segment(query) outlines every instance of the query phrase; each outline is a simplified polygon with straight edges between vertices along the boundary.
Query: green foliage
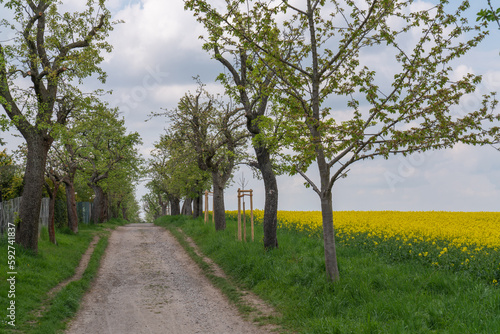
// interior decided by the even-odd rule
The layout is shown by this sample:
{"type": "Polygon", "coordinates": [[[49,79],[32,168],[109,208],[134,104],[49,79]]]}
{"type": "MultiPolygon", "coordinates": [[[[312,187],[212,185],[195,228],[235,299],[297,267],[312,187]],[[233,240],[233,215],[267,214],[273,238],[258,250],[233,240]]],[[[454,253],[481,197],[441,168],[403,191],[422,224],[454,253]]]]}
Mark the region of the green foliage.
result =
{"type": "Polygon", "coordinates": [[[210,189],[210,173],[199,168],[197,154],[192,145],[176,135],[163,134],[160,138],[159,142],[155,143],[155,150],[151,152],[152,157],[150,161],[150,171],[154,179],[160,183],[155,186],[164,190],[169,194],[175,195],[179,197],[189,197],[193,198],[206,189],[210,189]]]}
{"type": "MultiPolygon", "coordinates": [[[[344,279],[333,284],[329,281],[324,272],[323,247],[321,239],[291,230],[279,230],[280,244],[278,249],[265,252],[258,243],[242,243],[235,240],[236,222],[229,219],[226,231],[216,233],[210,225],[196,220],[180,220],[175,217],[162,217],[155,223],[173,229],[180,228],[197,243],[203,253],[215,261],[237,283],[252,290],[270,303],[282,316],[274,320],[295,333],[454,333],[459,332],[494,333],[500,329],[500,321],[497,316],[500,305],[498,287],[479,281],[465,272],[454,272],[443,268],[439,270],[414,258],[394,260],[382,253],[377,254],[358,243],[341,244],[338,249],[341,273],[344,279]]],[[[257,227],[256,239],[262,238],[262,231],[257,227]]]]}
{"type": "Polygon", "coordinates": [[[47,135],[56,124],[63,125],[71,112],[73,102],[83,97],[74,84],[82,84],[83,79],[95,74],[104,83],[106,75],[99,65],[104,59],[101,52],[110,52],[112,48],[105,40],[115,24],[110,21],[110,13],[105,6],[103,1],[92,0],[87,2],[86,9],[80,12],[61,12],[59,1],[48,1],[26,4],[16,1],[1,2],[11,11],[15,21],[2,20],[1,25],[6,31],[11,31],[14,37],[10,43],[0,44],[0,85],[2,89],[0,101],[12,122],[25,136],[28,129],[47,135]],[[32,84],[32,89],[27,90],[22,87],[32,84]],[[24,105],[22,109],[17,106],[24,105]]]}
{"type": "Polygon", "coordinates": [[[22,192],[23,184],[23,177],[21,173],[20,168],[14,164],[13,157],[7,153],[6,149],[0,152],[0,197],[2,201],[6,201],[20,196],[22,192]]]}
{"type": "Polygon", "coordinates": [[[87,106],[90,112],[80,115],[71,128],[72,136],[70,144],[75,144],[74,149],[79,148],[78,155],[82,160],[79,167],[84,173],[88,177],[91,183],[106,178],[109,173],[114,172],[114,178],[123,177],[137,178],[140,175],[142,162],[137,150],[136,146],[142,143],[138,132],[127,133],[124,118],[119,116],[119,109],[108,108],[107,104],[97,100],[91,101],[87,106]],[[90,180],[90,178],[94,178],[97,180],[90,180]]]}
{"type": "Polygon", "coordinates": [[[483,9],[478,12],[476,21],[497,22],[498,26],[500,30],[500,8],[494,9],[491,3],[491,0],[488,0],[489,9],[483,9]]]}
{"type": "Polygon", "coordinates": [[[70,179],[75,183],[75,190],[80,201],[91,201],[92,195],[88,186],[99,186],[109,197],[112,212],[115,217],[123,217],[124,213],[130,219],[138,219],[138,206],[134,198],[135,184],[143,172],[143,161],[136,147],[142,142],[137,132],[127,133],[124,118],[119,115],[118,109],[109,108],[107,104],[95,98],[90,98],[81,102],[79,109],[75,111],[73,117],[68,126],[57,130],[57,147],[53,148],[55,160],[65,178],[70,179]],[[125,212],[122,208],[126,208],[125,212]]]}
{"type": "Polygon", "coordinates": [[[226,0],[226,7],[216,7],[204,0],[187,0],[184,4],[210,32],[205,49],[217,49],[220,44],[236,53],[238,48],[253,55],[274,74],[273,98],[278,104],[283,115],[286,136],[284,158],[289,164],[288,172],[303,175],[307,185],[315,191],[322,201],[326,266],[332,280],[338,279],[332,222],[332,189],[337,181],[347,176],[351,165],[359,161],[400,154],[404,155],[433,149],[450,148],[459,142],[473,145],[494,143],[498,140],[500,115],[495,112],[497,101],[494,93],[484,95],[479,110],[467,113],[457,108],[463,95],[474,93],[481,80],[481,75],[467,74],[456,80],[454,69],[457,60],[479,44],[486,36],[485,24],[474,26],[469,24],[465,14],[470,5],[468,1],[451,3],[446,0],[417,9],[412,5],[414,1],[348,1],[344,2],[307,0],[297,5],[287,2],[273,2],[226,0]],[[313,161],[318,165],[319,182],[313,180],[307,173],[313,161]],[[380,63],[372,61],[374,55],[391,64],[390,72],[381,68],[380,63]]]}
{"type": "Polygon", "coordinates": [[[206,91],[203,84],[198,80],[199,85],[195,94],[188,92],[180,100],[177,108],[153,116],[166,115],[171,122],[170,128],[155,145],[155,149],[152,153],[149,172],[153,180],[149,184],[153,195],[144,198],[145,206],[150,216],[154,217],[160,214],[161,208],[166,202],[184,197],[193,198],[199,197],[202,192],[210,187],[210,177],[214,187],[224,189],[231,178],[236,164],[243,161],[246,157],[245,149],[248,135],[240,128],[244,124],[242,111],[232,103],[225,103],[221,96],[215,96],[206,91]]]}
{"type": "Polygon", "coordinates": [[[313,161],[325,166],[322,175],[332,168],[331,176],[322,189],[306,179],[317,192],[328,193],[335,181],[344,176],[352,163],[374,157],[451,147],[458,142],[473,144],[488,143],[498,130],[482,128],[488,123],[500,119],[492,111],[497,104],[493,94],[486,97],[480,110],[466,114],[456,113],[454,108],[464,94],[473,93],[480,80],[480,76],[468,74],[458,80],[452,80],[453,70],[452,62],[461,57],[482,41],[487,32],[480,26],[469,26],[464,15],[469,6],[467,1],[451,5],[446,0],[419,11],[412,10],[410,1],[374,2],[366,1],[363,7],[350,1],[340,4],[334,1],[307,1],[298,8],[289,3],[226,1],[226,11],[216,9],[206,1],[192,0],[184,3],[205,26],[209,32],[206,49],[216,44],[230,48],[242,47],[252,53],[276,75],[276,100],[281,106],[280,112],[285,115],[289,146],[295,153],[287,157],[293,167],[291,173],[305,172],[313,161]],[[364,49],[371,49],[391,61],[393,69],[389,75],[378,69],[364,53],[364,49]],[[244,46],[234,43],[244,40],[244,46]]]}
{"type": "Polygon", "coordinates": [[[68,219],[67,212],[67,205],[65,200],[56,200],[55,202],[54,223],[56,227],[61,228],[67,226],[68,219]]]}
{"type": "Polygon", "coordinates": [[[184,140],[193,153],[200,169],[213,173],[231,174],[236,163],[245,159],[246,140],[248,136],[241,128],[244,123],[243,116],[241,109],[231,102],[225,103],[221,96],[214,96],[207,91],[202,83],[198,82],[199,86],[195,94],[190,92],[180,99],[177,109],[167,110],[166,115],[172,123],[169,139],[175,145],[184,140]]]}

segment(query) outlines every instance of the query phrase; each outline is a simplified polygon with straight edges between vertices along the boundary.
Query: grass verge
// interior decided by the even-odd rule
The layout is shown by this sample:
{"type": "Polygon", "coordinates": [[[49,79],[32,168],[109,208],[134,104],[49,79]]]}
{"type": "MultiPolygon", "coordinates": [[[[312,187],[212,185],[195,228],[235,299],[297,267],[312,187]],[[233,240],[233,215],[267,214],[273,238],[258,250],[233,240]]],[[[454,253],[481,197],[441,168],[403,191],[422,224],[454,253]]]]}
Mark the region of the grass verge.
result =
{"type": "MultiPolygon", "coordinates": [[[[105,250],[110,229],[126,224],[126,220],[114,219],[105,224],[93,225],[80,225],[78,234],[73,234],[69,230],[59,231],[56,235],[57,245],[51,244],[45,231],[41,232],[38,254],[34,254],[16,245],[16,267],[15,298],[9,298],[10,285],[4,278],[0,282],[0,332],[9,333],[55,333],[64,328],[67,321],[77,310],[81,299],[98,269],[100,259],[105,250]],[[81,280],[70,283],[49,301],[47,299],[47,294],[50,290],[61,282],[73,276],[83,254],[96,233],[102,237],[95,248],[88,266],[81,280]],[[11,300],[15,300],[15,327],[8,325],[7,308],[11,300]]],[[[0,243],[0,271],[2,277],[9,271],[7,267],[7,244],[4,238],[0,243]]]]}
{"type": "MultiPolygon", "coordinates": [[[[323,247],[321,239],[309,237],[299,232],[279,230],[279,249],[265,252],[261,242],[240,243],[236,239],[236,223],[228,219],[226,231],[216,232],[211,224],[205,224],[201,221],[175,217],[162,217],[155,223],[172,229],[179,227],[196,242],[204,254],[216,262],[238,284],[254,292],[275,307],[282,314],[281,325],[290,330],[299,333],[500,333],[500,292],[498,288],[479,280],[468,274],[433,268],[413,259],[395,262],[389,257],[375,254],[353,244],[339,246],[337,250],[340,264],[341,280],[336,283],[329,282],[324,271],[323,247]]],[[[262,228],[256,228],[256,240],[262,240],[262,228]]]]}

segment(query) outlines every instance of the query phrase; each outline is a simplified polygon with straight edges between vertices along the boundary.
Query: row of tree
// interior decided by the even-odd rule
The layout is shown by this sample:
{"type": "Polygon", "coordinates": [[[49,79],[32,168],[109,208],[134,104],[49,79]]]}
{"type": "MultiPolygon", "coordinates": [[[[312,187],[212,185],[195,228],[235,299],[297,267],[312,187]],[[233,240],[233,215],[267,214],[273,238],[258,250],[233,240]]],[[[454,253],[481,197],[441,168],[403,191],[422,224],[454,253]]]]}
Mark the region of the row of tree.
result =
{"type": "Polygon", "coordinates": [[[472,113],[458,109],[461,97],[475,92],[482,76],[469,74],[459,77],[454,70],[458,60],[481,42],[488,33],[486,20],[473,26],[467,21],[468,1],[450,4],[443,0],[425,9],[415,10],[412,1],[344,1],[304,0],[298,5],[289,1],[273,2],[226,0],[221,8],[203,0],[186,0],[185,5],[206,28],[204,48],[225,68],[218,78],[225,88],[227,101],[210,95],[202,87],[194,94],[188,93],[181,99],[177,108],[164,112],[170,121],[170,128],[157,144],[155,155],[150,165],[153,177],[151,188],[157,194],[176,197],[189,196],[191,189],[179,189],[177,182],[187,175],[196,175],[199,186],[211,174],[215,201],[214,212],[217,229],[223,229],[225,225],[220,197],[235,164],[245,161],[259,170],[265,185],[264,246],[267,250],[278,246],[276,233],[278,194],[276,175],[282,171],[303,176],[306,185],[316,192],[321,203],[326,271],[331,280],[339,279],[333,219],[332,189],[339,179],[345,177],[353,163],[376,158],[452,147],[457,143],[486,144],[498,141],[500,115],[495,110],[497,103],[494,93],[483,96],[482,105],[472,113]],[[249,159],[244,150],[247,137],[255,152],[255,159],[249,159]],[[314,162],[319,174],[319,182],[313,181],[309,168],[314,162]]]}
{"type": "MultiPolygon", "coordinates": [[[[84,84],[84,79],[93,76],[104,83],[107,76],[99,66],[103,59],[102,52],[110,52],[112,47],[105,41],[114,24],[103,0],[87,0],[86,9],[80,12],[62,12],[60,0],[34,0],[20,1],[0,0],[5,10],[9,11],[10,19],[1,21],[4,37],[0,43],[0,102],[8,117],[0,117],[1,128],[16,127],[25,140],[25,161],[24,182],[15,242],[36,252],[38,248],[38,219],[44,186],[48,179],[47,191],[54,200],[60,184],[64,184],[66,190],[69,225],[74,232],[78,230],[76,210],[75,181],[79,171],[80,175],[94,192],[93,220],[98,223],[107,219],[108,203],[110,198],[117,203],[118,209],[125,208],[125,201],[132,201],[134,183],[138,176],[139,156],[134,147],[141,141],[137,133],[127,134],[124,124],[117,111],[100,101],[103,91],[82,92],[78,87],[84,84]]],[[[52,200],[51,213],[53,217],[54,204],[52,200]]]]}

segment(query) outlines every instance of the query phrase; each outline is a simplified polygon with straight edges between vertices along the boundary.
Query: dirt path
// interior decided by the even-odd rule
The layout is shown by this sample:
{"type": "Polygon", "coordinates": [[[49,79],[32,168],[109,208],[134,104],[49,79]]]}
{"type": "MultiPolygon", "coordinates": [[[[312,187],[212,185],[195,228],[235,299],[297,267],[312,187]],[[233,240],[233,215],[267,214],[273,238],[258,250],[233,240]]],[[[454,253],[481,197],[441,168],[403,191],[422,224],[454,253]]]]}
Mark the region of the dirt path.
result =
{"type": "Polygon", "coordinates": [[[262,328],[242,319],[234,306],[230,305],[220,291],[213,287],[197,266],[188,256],[183,249],[169,232],[152,224],[131,224],[116,229],[110,236],[108,248],[102,262],[96,279],[90,291],[84,298],[81,308],[76,317],[70,324],[67,333],[97,333],[101,334],[114,333],[119,334],[164,333],[169,334],[186,333],[221,334],[268,333],[262,328]]]}

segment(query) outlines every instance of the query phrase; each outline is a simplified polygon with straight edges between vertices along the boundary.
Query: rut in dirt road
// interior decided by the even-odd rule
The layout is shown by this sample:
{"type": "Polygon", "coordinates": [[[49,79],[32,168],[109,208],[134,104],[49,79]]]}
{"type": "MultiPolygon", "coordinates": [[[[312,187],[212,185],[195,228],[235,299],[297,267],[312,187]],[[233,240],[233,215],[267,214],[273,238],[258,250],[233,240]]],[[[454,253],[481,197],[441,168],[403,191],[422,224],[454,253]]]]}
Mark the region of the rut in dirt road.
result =
{"type": "Polygon", "coordinates": [[[234,306],[230,305],[220,291],[213,287],[197,266],[188,256],[183,249],[169,232],[152,224],[132,224],[115,229],[111,235],[106,253],[101,263],[101,267],[91,289],[84,298],[81,308],[76,317],[69,325],[67,333],[74,334],[80,333],[85,334],[92,333],[101,334],[114,333],[118,334],[131,333],[135,334],[152,333],[172,334],[211,333],[223,334],[268,333],[263,329],[241,318],[234,306]]]}

